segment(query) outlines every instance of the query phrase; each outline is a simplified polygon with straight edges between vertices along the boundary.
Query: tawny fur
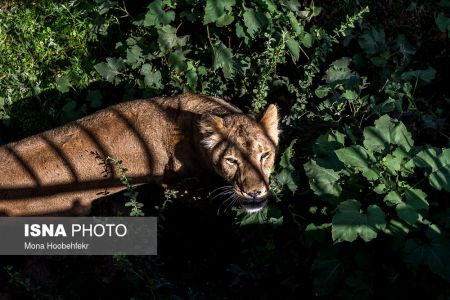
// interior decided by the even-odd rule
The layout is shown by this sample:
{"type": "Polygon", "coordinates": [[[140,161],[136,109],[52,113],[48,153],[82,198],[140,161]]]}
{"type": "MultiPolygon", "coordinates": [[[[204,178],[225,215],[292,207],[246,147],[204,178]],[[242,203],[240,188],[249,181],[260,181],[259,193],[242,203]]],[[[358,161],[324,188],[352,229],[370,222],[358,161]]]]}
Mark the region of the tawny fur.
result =
{"type": "Polygon", "coordinates": [[[276,107],[270,107],[260,123],[242,113],[239,109],[220,99],[192,94],[185,94],[177,96],[140,100],[115,105],[61,127],[0,147],[0,214],[13,215],[86,214],[95,199],[124,189],[113,169],[104,162],[107,156],[121,160],[133,185],[151,182],[166,183],[187,176],[200,176],[214,173],[235,184],[238,190],[246,190],[245,186],[234,182],[222,158],[232,152],[242,160],[243,172],[254,179],[239,178],[240,182],[247,182],[249,187],[268,184],[268,173],[271,167],[278,136],[276,107]],[[272,151],[273,155],[264,165],[256,166],[257,155],[262,151],[272,151]]]}

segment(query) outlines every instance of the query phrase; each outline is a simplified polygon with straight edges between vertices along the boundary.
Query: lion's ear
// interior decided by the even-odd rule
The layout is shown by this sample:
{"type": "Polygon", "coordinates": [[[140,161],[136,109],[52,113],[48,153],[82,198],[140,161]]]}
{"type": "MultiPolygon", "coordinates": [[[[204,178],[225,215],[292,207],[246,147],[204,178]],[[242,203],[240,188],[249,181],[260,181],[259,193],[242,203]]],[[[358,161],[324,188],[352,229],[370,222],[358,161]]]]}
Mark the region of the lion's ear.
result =
{"type": "Polygon", "coordinates": [[[276,105],[272,104],[270,104],[264,113],[261,119],[260,118],[260,123],[263,128],[268,136],[272,141],[275,145],[278,145],[279,138],[278,119],[278,110],[276,105]]]}
{"type": "Polygon", "coordinates": [[[225,135],[225,128],[224,123],[222,118],[218,116],[209,114],[204,114],[200,120],[199,125],[200,131],[204,137],[202,141],[201,141],[204,146],[208,148],[212,148],[216,146],[220,141],[222,141],[225,135]]]}

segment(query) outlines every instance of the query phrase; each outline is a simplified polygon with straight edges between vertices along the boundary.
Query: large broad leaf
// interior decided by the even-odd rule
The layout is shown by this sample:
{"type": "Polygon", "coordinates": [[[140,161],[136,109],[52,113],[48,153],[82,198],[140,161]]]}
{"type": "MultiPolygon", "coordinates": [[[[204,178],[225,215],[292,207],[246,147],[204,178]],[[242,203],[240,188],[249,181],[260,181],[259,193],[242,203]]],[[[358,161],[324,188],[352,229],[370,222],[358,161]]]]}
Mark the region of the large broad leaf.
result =
{"type": "Polygon", "coordinates": [[[253,38],[258,31],[265,27],[268,22],[268,21],[265,15],[252,9],[246,9],[243,15],[244,25],[245,23],[246,29],[248,34],[253,38]]]}
{"type": "Polygon", "coordinates": [[[289,19],[290,24],[292,27],[292,28],[297,36],[302,36],[304,33],[304,27],[297,19],[294,13],[293,14],[293,10],[291,10],[287,15],[289,19]]]}
{"type": "Polygon", "coordinates": [[[315,194],[324,198],[333,200],[339,197],[342,191],[342,189],[339,183],[340,176],[339,173],[331,169],[327,169],[322,167],[317,164],[315,160],[311,160],[304,164],[304,168],[307,176],[308,176],[311,189],[313,190],[315,194]]]}
{"type": "Polygon", "coordinates": [[[403,123],[397,120],[391,119],[388,115],[384,115],[375,121],[375,126],[369,126],[364,129],[364,146],[368,151],[383,153],[389,152],[391,145],[396,145],[406,152],[410,151],[414,143],[411,134],[407,130],[403,123]]]}
{"type": "Polygon", "coordinates": [[[286,41],[286,46],[287,46],[290,53],[294,62],[297,62],[300,56],[300,45],[297,41],[292,38],[288,38],[286,41]]]}
{"type": "Polygon", "coordinates": [[[443,189],[450,192],[450,149],[442,149],[434,148],[430,147],[419,152],[414,159],[415,165],[422,168],[425,168],[428,173],[428,176],[430,185],[438,190],[442,190],[443,189]]]}
{"type": "Polygon", "coordinates": [[[299,177],[295,175],[298,175],[292,171],[286,170],[288,169],[282,169],[276,176],[276,180],[282,185],[283,185],[287,186],[289,190],[293,193],[295,193],[298,188],[297,182],[299,177]]]}
{"type": "Polygon", "coordinates": [[[363,34],[359,37],[358,42],[360,46],[367,54],[372,55],[373,55],[380,51],[385,45],[385,34],[383,30],[379,31],[372,27],[371,30],[363,34]]]}
{"type": "Polygon", "coordinates": [[[374,158],[363,147],[358,145],[353,146],[339,149],[334,151],[339,160],[345,165],[350,168],[353,168],[361,172],[362,174],[367,180],[372,181],[377,180],[380,176],[379,172],[375,169],[372,169],[370,164],[373,162],[374,158]]]}
{"type": "Polygon", "coordinates": [[[158,29],[158,43],[160,47],[160,48],[163,52],[167,52],[173,48],[176,47],[180,47],[185,45],[186,44],[187,36],[181,37],[176,36],[177,29],[169,25],[165,25],[158,29]]]}
{"type": "Polygon", "coordinates": [[[106,59],[106,63],[103,62],[96,65],[94,67],[99,74],[106,80],[112,83],[119,84],[120,80],[117,76],[122,73],[120,71],[125,67],[124,62],[122,58],[112,58],[110,57],[106,59]]]}
{"type": "Polygon", "coordinates": [[[232,8],[235,4],[235,0],[207,0],[206,2],[204,19],[203,24],[207,24],[218,21],[221,19],[223,20],[224,19],[226,14],[230,14],[232,10],[232,8]]]}
{"type": "Polygon", "coordinates": [[[323,156],[328,156],[330,152],[334,152],[334,150],[344,147],[345,139],[345,135],[338,131],[332,131],[332,132],[319,136],[319,137],[316,141],[313,146],[313,150],[315,154],[323,156]]]}
{"type": "Polygon", "coordinates": [[[149,9],[145,16],[144,22],[144,26],[153,26],[157,27],[161,25],[166,25],[173,21],[175,18],[175,12],[170,10],[168,11],[164,10],[162,0],[156,0],[151,3],[148,7],[149,9]]]}
{"type": "Polygon", "coordinates": [[[315,154],[320,157],[316,161],[318,165],[324,168],[331,169],[336,170],[334,171],[342,170],[344,167],[341,161],[337,157],[334,150],[339,149],[344,147],[345,139],[345,135],[337,131],[333,131],[331,132],[320,136],[316,141],[313,146],[313,150],[315,154]]]}
{"type": "Polygon", "coordinates": [[[367,242],[377,237],[377,231],[382,230],[386,227],[385,215],[381,208],[375,205],[368,206],[367,214],[362,213],[360,209],[361,205],[359,201],[352,199],[341,202],[338,207],[338,211],[332,220],[332,237],[334,242],[339,242],[346,241],[351,242],[355,240],[358,236],[367,242]]]}
{"type": "Polygon", "coordinates": [[[414,188],[409,189],[405,190],[404,199],[400,199],[400,200],[393,195],[392,192],[387,195],[384,200],[389,202],[387,204],[396,204],[396,208],[397,214],[400,219],[411,225],[413,225],[423,220],[423,215],[427,212],[429,204],[426,199],[426,194],[422,190],[414,188]]]}
{"type": "Polygon", "coordinates": [[[401,77],[405,80],[409,80],[413,77],[423,80],[424,82],[429,83],[434,79],[436,74],[436,70],[434,68],[430,67],[424,70],[416,70],[403,73],[401,77]]]}
{"type": "Polygon", "coordinates": [[[361,146],[357,145],[352,145],[354,146],[339,149],[334,151],[336,154],[340,161],[347,166],[362,169],[366,169],[370,168],[369,163],[370,163],[370,159],[369,155],[365,149],[361,146]]]}
{"type": "Polygon", "coordinates": [[[56,87],[61,93],[65,93],[68,92],[71,86],[70,79],[68,75],[63,75],[63,76],[56,78],[55,83],[56,81],[56,87]]]}
{"type": "Polygon", "coordinates": [[[160,71],[156,69],[149,64],[144,64],[141,69],[140,73],[142,74],[140,75],[144,75],[144,79],[145,87],[159,89],[161,89],[163,86],[161,82],[162,77],[160,71]]]}
{"type": "Polygon", "coordinates": [[[446,17],[444,13],[443,12],[439,12],[435,20],[436,24],[441,32],[443,32],[447,31],[448,35],[449,38],[450,36],[450,18],[446,17]]]}
{"type": "Polygon", "coordinates": [[[405,263],[415,266],[421,265],[423,264],[428,265],[432,272],[440,276],[450,282],[450,242],[446,239],[435,225],[430,225],[426,233],[428,240],[426,241],[421,241],[417,239],[411,239],[407,240],[404,250],[404,259],[405,263]]]}
{"type": "Polygon", "coordinates": [[[188,68],[187,67],[186,59],[183,52],[181,51],[177,51],[169,54],[168,61],[171,66],[176,70],[174,71],[180,72],[184,71],[188,68]]]}
{"type": "Polygon", "coordinates": [[[223,73],[225,78],[229,79],[234,77],[235,71],[235,63],[233,58],[233,54],[231,49],[227,47],[222,43],[221,43],[216,47],[214,47],[213,52],[214,59],[213,60],[213,65],[214,69],[222,68],[223,73]]]}
{"type": "Polygon", "coordinates": [[[323,296],[328,295],[332,293],[336,285],[342,280],[342,276],[344,272],[344,264],[339,260],[335,258],[318,258],[314,260],[312,265],[312,269],[314,280],[314,288],[316,296],[323,296]]]}
{"type": "Polygon", "coordinates": [[[349,79],[353,74],[354,73],[350,70],[349,65],[351,61],[351,59],[347,57],[344,57],[340,59],[335,61],[331,64],[329,69],[327,70],[325,75],[324,78],[327,83],[332,83],[338,81],[349,79]]]}
{"type": "Polygon", "coordinates": [[[127,54],[126,63],[130,65],[134,65],[138,63],[143,61],[143,53],[141,47],[140,47],[137,45],[133,45],[131,48],[127,49],[127,54]]]}

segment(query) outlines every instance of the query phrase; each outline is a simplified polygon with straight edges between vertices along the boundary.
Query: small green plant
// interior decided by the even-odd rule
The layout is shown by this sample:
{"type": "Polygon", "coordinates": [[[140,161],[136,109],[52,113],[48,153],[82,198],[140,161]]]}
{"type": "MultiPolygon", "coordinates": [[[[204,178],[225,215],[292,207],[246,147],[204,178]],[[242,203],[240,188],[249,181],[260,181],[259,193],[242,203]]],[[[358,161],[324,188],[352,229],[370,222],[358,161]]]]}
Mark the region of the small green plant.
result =
{"type": "Polygon", "coordinates": [[[113,158],[108,156],[105,161],[112,166],[118,174],[120,182],[126,186],[126,191],[124,192],[124,196],[127,201],[124,206],[131,208],[130,216],[144,216],[144,212],[141,210],[144,204],[137,201],[138,193],[135,189],[126,175],[127,169],[122,166],[122,160],[117,160],[113,158]]]}

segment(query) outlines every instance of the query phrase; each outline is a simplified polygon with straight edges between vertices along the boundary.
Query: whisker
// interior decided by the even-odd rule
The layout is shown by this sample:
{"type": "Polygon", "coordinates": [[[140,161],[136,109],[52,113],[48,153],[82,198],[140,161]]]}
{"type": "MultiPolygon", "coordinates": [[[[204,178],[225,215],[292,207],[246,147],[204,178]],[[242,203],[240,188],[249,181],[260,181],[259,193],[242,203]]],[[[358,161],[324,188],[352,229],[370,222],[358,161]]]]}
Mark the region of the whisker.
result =
{"type": "Polygon", "coordinates": [[[211,200],[213,200],[221,196],[224,196],[229,195],[235,192],[231,190],[230,191],[226,190],[228,191],[223,191],[211,198],[211,200]]]}
{"type": "Polygon", "coordinates": [[[222,186],[217,188],[210,192],[210,195],[215,193],[216,192],[217,192],[224,189],[231,189],[234,187],[230,185],[226,185],[228,186],[222,186]]]}
{"type": "Polygon", "coordinates": [[[224,213],[228,210],[226,209],[232,208],[235,203],[237,203],[238,199],[238,196],[237,198],[235,194],[234,194],[232,199],[226,208],[225,207],[224,213]]]}
{"type": "MultiPolygon", "coordinates": [[[[226,200],[222,202],[218,209],[217,214],[218,215],[220,214],[220,210],[223,206],[224,205],[228,202],[231,201],[231,203],[234,199],[234,194],[233,194],[229,196],[226,200]]],[[[224,212],[226,211],[225,209],[224,212]]]]}

